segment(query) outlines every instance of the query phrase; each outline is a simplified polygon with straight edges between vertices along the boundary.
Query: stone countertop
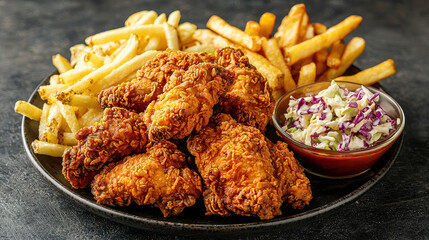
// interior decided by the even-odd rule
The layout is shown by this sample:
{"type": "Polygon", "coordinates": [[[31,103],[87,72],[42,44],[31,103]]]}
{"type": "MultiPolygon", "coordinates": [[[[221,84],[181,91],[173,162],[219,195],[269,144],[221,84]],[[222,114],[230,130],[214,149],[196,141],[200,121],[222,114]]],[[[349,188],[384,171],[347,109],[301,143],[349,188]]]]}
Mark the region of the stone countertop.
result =
{"type": "MultiPolygon", "coordinates": [[[[273,12],[280,18],[287,14],[294,1],[269,0],[196,2],[191,0],[175,1],[116,1],[112,0],[74,1],[0,1],[0,102],[3,113],[1,117],[0,190],[0,239],[73,239],[77,238],[114,239],[142,238],[153,239],[187,239],[183,237],[144,231],[116,223],[89,212],[60,193],[33,168],[25,152],[21,138],[21,116],[12,110],[16,100],[26,100],[41,81],[54,70],[50,57],[57,53],[69,57],[68,47],[84,41],[85,37],[104,30],[120,27],[129,15],[139,10],[148,9],[168,13],[178,9],[182,12],[182,21],[189,21],[203,28],[210,15],[217,14],[235,26],[243,28],[248,20],[256,20],[264,12],[273,12]]],[[[396,75],[382,81],[382,85],[404,109],[406,118],[403,147],[393,167],[377,184],[359,198],[306,224],[296,225],[296,227],[250,236],[242,235],[244,239],[429,239],[429,120],[429,78],[429,43],[429,6],[424,0],[404,1],[357,1],[305,1],[311,22],[321,22],[331,26],[352,14],[361,15],[364,20],[352,36],[360,36],[366,39],[366,51],[354,64],[362,69],[375,65],[389,58],[394,58],[398,71],[396,75]]]]}

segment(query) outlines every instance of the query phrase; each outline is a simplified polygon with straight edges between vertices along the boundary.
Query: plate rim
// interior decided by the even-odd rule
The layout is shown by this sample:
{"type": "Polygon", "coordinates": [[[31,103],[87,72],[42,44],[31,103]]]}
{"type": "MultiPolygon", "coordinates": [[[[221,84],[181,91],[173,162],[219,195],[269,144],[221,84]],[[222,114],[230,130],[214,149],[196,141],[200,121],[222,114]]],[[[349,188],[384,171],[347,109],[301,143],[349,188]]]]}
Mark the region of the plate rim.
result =
{"type": "MultiPolygon", "coordinates": [[[[21,135],[23,144],[26,152],[34,168],[49,182],[64,195],[78,204],[88,210],[100,216],[116,222],[122,224],[151,231],[156,231],[160,232],[160,229],[150,228],[153,226],[169,229],[177,233],[186,233],[182,231],[197,233],[230,233],[233,231],[243,231],[254,230],[263,231],[269,228],[278,227],[312,218],[330,211],[358,198],[373,186],[387,173],[394,163],[401,151],[403,140],[404,131],[397,140],[392,147],[397,148],[391,157],[382,168],[356,189],[340,198],[328,203],[310,210],[281,218],[276,218],[268,220],[260,220],[263,222],[256,222],[232,224],[219,224],[185,223],[170,221],[166,218],[162,220],[158,220],[135,215],[112,208],[107,206],[99,205],[86,199],[85,197],[75,193],[64,185],[43,166],[37,157],[33,152],[30,145],[27,141],[26,127],[26,121],[33,121],[23,115],[21,123],[21,135]]],[[[42,81],[35,89],[27,100],[30,103],[34,101],[38,92],[39,87],[45,84],[49,81],[49,77],[57,72],[53,72],[42,81]]]]}

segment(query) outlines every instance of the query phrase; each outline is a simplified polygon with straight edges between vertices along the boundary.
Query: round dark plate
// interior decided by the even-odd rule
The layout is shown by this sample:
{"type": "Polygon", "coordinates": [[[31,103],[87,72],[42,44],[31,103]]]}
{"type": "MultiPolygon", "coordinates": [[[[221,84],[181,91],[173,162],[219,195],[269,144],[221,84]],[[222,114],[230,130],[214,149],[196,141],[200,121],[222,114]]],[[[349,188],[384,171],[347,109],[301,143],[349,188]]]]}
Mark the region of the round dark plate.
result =
{"type": "MultiPolygon", "coordinates": [[[[312,185],[313,197],[309,205],[302,210],[293,210],[283,205],[282,210],[283,214],[270,220],[262,220],[254,217],[232,216],[228,217],[210,216],[205,215],[205,208],[201,197],[194,206],[187,208],[178,216],[164,218],[159,209],[148,206],[112,207],[97,205],[88,188],[81,190],[74,189],[63,176],[61,172],[61,159],[43,155],[34,154],[30,146],[31,142],[38,137],[38,122],[29,119],[24,117],[22,121],[22,134],[24,146],[32,164],[41,174],[61,192],[88,210],[99,215],[120,223],[147,230],[182,235],[225,235],[267,231],[292,226],[299,222],[310,220],[316,216],[323,214],[355,199],[366,191],[382,178],[393,164],[401,149],[403,138],[402,134],[399,138],[383,157],[367,172],[355,178],[343,180],[334,180],[317,177],[307,173],[312,185]]],[[[37,92],[38,86],[27,101],[41,108],[43,103],[37,92]]],[[[266,136],[273,141],[280,140],[273,127],[267,126],[266,136]]],[[[48,76],[39,86],[47,84],[49,80],[48,76]]]]}

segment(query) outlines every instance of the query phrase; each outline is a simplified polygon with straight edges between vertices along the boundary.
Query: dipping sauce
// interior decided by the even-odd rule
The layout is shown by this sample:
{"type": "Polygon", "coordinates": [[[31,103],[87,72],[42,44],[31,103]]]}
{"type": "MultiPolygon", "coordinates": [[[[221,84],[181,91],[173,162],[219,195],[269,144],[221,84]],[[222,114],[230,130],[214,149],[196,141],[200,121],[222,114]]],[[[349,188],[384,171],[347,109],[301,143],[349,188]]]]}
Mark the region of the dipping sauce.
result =
{"type": "Polygon", "coordinates": [[[321,149],[341,151],[359,150],[373,146],[382,141],[392,133],[393,133],[399,124],[399,119],[395,120],[388,116],[378,103],[379,98],[378,93],[374,94],[363,86],[355,91],[350,91],[346,88],[341,88],[333,80],[330,86],[326,89],[319,92],[316,96],[312,95],[295,99],[292,95],[285,115],[286,121],[282,129],[294,139],[308,145],[321,149]]]}

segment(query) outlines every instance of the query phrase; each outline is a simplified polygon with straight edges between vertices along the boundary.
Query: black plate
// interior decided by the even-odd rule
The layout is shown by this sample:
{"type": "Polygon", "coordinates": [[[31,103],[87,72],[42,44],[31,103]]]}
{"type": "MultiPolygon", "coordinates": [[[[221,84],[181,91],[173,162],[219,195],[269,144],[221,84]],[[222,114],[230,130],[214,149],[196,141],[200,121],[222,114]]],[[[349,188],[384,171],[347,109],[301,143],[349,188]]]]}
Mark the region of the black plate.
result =
{"type": "MultiPolygon", "coordinates": [[[[312,184],[313,198],[310,203],[305,209],[299,211],[282,206],[283,215],[270,220],[262,220],[252,217],[233,216],[229,217],[205,216],[205,209],[201,197],[194,206],[186,209],[178,216],[163,218],[159,209],[148,206],[110,207],[97,205],[92,196],[89,189],[79,190],[73,189],[61,173],[61,159],[32,153],[30,143],[38,137],[38,122],[29,119],[24,117],[22,121],[22,132],[23,142],[27,153],[34,167],[51,183],[61,192],[88,210],[99,215],[123,224],[147,230],[184,235],[206,235],[239,234],[243,233],[268,231],[279,227],[284,228],[305,220],[309,220],[316,216],[327,212],[357,198],[382,178],[393,164],[400,151],[403,139],[402,135],[379,161],[367,172],[355,178],[344,180],[333,180],[321,178],[307,174],[312,184]]],[[[28,101],[41,108],[43,103],[37,92],[38,87],[33,93],[28,101]]],[[[272,126],[267,127],[267,136],[274,141],[279,140],[272,126]]],[[[44,85],[48,83],[49,77],[40,84],[44,85]]]]}

